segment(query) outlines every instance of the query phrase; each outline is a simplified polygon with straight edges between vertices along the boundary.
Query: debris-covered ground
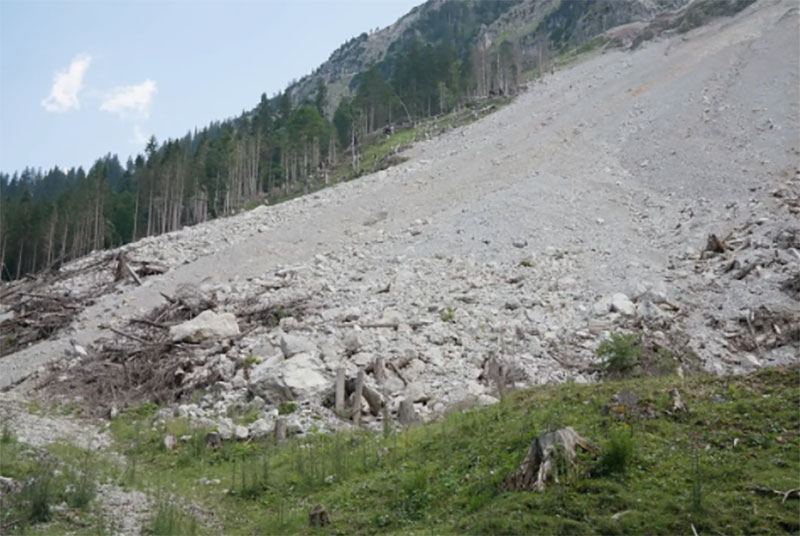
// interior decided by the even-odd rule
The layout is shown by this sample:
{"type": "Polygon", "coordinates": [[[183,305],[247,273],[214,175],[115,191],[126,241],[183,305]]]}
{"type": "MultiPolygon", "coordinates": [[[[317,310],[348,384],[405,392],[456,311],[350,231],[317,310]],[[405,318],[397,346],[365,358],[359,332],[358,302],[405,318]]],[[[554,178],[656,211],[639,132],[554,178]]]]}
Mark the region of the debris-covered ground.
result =
{"type": "Polygon", "coordinates": [[[79,405],[87,414],[108,416],[149,401],[218,431],[222,439],[258,438],[273,433],[305,434],[360,424],[377,429],[387,420],[431,420],[451,408],[493,403],[506,391],[532,384],[595,381],[599,370],[598,346],[614,332],[634,332],[662,366],[687,375],[697,370],[740,373],[764,366],[797,362],[800,347],[800,161],[797,9],[789,2],[761,0],[736,17],[635,50],[610,52],[547,77],[493,116],[410,148],[404,164],[300,199],[131,244],[120,251],[96,253],[35,280],[2,288],[0,383],[28,396],[79,405]]]}

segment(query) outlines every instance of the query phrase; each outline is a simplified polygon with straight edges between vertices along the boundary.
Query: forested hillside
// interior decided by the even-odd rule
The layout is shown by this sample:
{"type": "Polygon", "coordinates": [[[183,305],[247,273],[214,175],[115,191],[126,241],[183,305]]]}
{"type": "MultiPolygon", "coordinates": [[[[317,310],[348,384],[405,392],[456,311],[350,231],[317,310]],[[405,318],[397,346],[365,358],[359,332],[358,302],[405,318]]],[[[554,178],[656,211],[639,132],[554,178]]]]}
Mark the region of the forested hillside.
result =
{"type": "Polygon", "coordinates": [[[117,155],[102,156],[87,171],[81,168],[44,170],[32,168],[0,176],[0,256],[3,280],[53,267],[96,249],[111,247],[236,212],[254,201],[273,202],[329,184],[336,170],[356,169],[359,157],[376,132],[456,110],[493,95],[514,95],[525,74],[545,69],[554,55],[581,44],[614,24],[653,16],[659,8],[680,5],[684,0],[606,2],[574,2],[570,0],[480,1],[467,2],[431,0],[385,30],[353,39],[341,47],[314,74],[270,99],[263,93],[257,106],[237,117],[212,124],[178,138],[159,141],[152,136],[143,153],[127,159],[123,166],[117,155]],[[348,90],[331,95],[347,71],[348,90]],[[383,43],[369,54],[374,40],[383,43]]]}

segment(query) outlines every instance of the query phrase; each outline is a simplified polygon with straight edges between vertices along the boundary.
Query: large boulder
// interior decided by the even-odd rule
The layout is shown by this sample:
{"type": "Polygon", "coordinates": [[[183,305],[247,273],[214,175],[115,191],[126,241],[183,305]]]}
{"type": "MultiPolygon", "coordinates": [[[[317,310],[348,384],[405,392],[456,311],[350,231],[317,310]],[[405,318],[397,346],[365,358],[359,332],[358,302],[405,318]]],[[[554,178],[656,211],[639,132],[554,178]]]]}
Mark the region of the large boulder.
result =
{"type": "Polygon", "coordinates": [[[258,365],[250,371],[249,391],[270,401],[278,401],[308,398],[320,392],[331,385],[331,380],[324,375],[325,366],[323,362],[313,354],[307,353],[301,353],[280,362],[271,361],[258,365]]]}
{"type": "Polygon", "coordinates": [[[169,331],[170,337],[173,342],[179,342],[183,341],[192,342],[200,342],[207,339],[216,339],[234,336],[239,334],[240,332],[235,316],[230,313],[216,313],[210,310],[205,310],[191,320],[171,327],[169,331]]]}

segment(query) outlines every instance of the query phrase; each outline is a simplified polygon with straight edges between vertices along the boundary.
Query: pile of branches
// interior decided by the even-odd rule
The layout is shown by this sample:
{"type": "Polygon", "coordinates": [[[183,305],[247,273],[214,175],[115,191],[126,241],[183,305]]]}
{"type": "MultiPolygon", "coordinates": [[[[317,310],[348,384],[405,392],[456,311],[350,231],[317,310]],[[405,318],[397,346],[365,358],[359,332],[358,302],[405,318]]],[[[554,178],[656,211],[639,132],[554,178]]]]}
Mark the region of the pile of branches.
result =
{"type": "Polygon", "coordinates": [[[208,340],[198,343],[171,340],[170,328],[193,318],[205,310],[216,309],[221,305],[216,299],[191,285],[182,285],[172,297],[163,293],[166,302],[143,317],[131,319],[123,329],[108,327],[118,337],[100,341],[89,357],[66,371],[55,371],[40,386],[52,395],[74,399],[79,396],[89,411],[101,415],[113,407],[121,409],[151,402],[163,405],[189,399],[194,391],[205,388],[225,379],[207,357],[227,351],[235,342],[258,328],[275,328],[282,318],[291,316],[299,320],[305,313],[305,301],[301,299],[265,305],[253,298],[237,305],[237,317],[242,331],[240,335],[220,340],[208,340]]]}
{"type": "Polygon", "coordinates": [[[42,294],[30,292],[17,292],[14,296],[15,300],[5,319],[0,324],[0,357],[11,354],[35,342],[49,338],[63,327],[68,325],[72,320],[82,309],[82,305],[76,305],[74,299],[68,295],[42,294]]]}
{"type": "Polygon", "coordinates": [[[90,410],[101,413],[114,406],[120,409],[151,401],[161,405],[182,400],[194,390],[212,384],[221,378],[211,370],[198,381],[187,381],[196,368],[203,365],[198,356],[216,344],[214,341],[203,343],[175,342],[169,336],[169,327],[190,319],[205,310],[215,308],[218,303],[193,287],[187,285],[180,288],[175,297],[164,295],[167,302],[144,317],[131,319],[125,329],[108,328],[119,337],[100,341],[90,357],[69,370],[65,380],[63,372],[54,372],[40,387],[63,396],[80,396],[90,410]]]}
{"type": "Polygon", "coordinates": [[[6,284],[0,291],[0,303],[4,306],[0,310],[0,357],[11,354],[31,344],[53,337],[70,324],[75,317],[98,298],[115,290],[121,282],[132,279],[139,285],[142,277],[164,273],[167,267],[145,261],[130,261],[122,252],[103,254],[99,259],[70,269],[52,268],[6,284]],[[92,278],[88,283],[78,284],[75,279],[89,274],[92,278]]]}
{"type": "Polygon", "coordinates": [[[734,345],[740,350],[751,352],[760,352],[787,345],[795,345],[800,344],[800,311],[781,308],[774,309],[763,305],[755,310],[749,311],[739,318],[739,324],[743,328],[733,339],[734,345]]]}

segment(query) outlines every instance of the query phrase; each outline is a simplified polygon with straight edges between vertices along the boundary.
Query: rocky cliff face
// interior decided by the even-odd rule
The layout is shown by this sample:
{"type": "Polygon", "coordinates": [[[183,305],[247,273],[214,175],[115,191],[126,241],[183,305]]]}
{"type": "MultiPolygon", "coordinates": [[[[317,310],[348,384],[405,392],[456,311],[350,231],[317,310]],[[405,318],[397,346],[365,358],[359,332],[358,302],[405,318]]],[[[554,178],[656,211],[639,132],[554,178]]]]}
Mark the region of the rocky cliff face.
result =
{"type": "Polygon", "coordinates": [[[522,55],[532,61],[535,48],[542,42],[548,43],[551,53],[571,47],[580,46],[613,27],[635,22],[649,22],[661,15],[678,10],[688,4],[689,0],[598,0],[589,2],[582,0],[518,0],[490,3],[478,1],[444,0],[429,0],[411,11],[392,25],[370,34],[364,33],[344,44],[331,54],[330,58],[311,74],[303,78],[289,88],[296,103],[312,97],[320,79],[328,86],[329,110],[331,114],[341,98],[352,93],[351,82],[355,76],[373,64],[383,63],[388,66],[414,39],[435,43],[442,39],[450,39],[454,47],[462,53],[469,47],[480,41],[490,45],[511,38],[520,44],[522,55]]]}

